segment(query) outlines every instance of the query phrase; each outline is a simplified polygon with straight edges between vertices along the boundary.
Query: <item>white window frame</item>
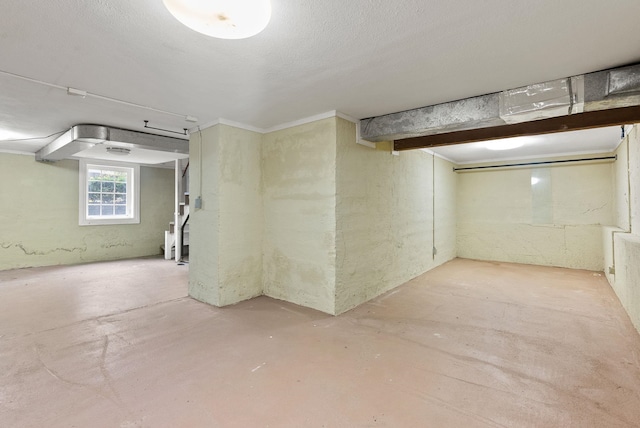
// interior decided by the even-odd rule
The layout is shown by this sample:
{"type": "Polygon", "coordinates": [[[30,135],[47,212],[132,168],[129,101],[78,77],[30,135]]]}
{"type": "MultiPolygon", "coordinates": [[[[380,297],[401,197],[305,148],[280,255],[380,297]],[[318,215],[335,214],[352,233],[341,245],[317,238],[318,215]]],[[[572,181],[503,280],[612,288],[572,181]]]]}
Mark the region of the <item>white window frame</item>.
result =
{"type": "Polygon", "coordinates": [[[140,166],[136,164],[123,163],[99,160],[84,159],[80,159],[79,164],[79,226],[98,225],[135,224],[140,224],[140,166]],[[127,173],[127,215],[119,215],[94,217],[88,215],[88,170],[93,168],[110,169],[127,173]]]}

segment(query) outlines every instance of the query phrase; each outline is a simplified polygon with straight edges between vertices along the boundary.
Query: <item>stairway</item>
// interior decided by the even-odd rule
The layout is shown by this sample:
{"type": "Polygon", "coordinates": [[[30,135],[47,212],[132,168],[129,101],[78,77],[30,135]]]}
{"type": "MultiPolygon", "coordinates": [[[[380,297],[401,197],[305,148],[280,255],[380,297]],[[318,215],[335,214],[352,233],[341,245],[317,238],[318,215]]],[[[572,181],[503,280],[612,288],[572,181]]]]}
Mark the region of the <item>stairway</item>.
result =
{"type": "Polygon", "coordinates": [[[165,230],[164,245],[160,247],[166,260],[175,259],[176,262],[183,262],[189,251],[189,226],[188,224],[190,212],[189,205],[189,178],[188,173],[189,163],[188,159],[179,159],[175,161],[175,204],[174,221],[169,224],[169,230],[165,230]]]}
{"type": "Polygon", "coordinates": [[[179,202],[179,209],[176,215],[176,221],[169,223],[169,230],[165,230],[165,242],[163,246],[161,246],[166,260],[174,259],[177,261],[181,261],[184,256],[188,256],[189,244],[189,227],[188,223],[189,217],[189,194],[187,191],[184,195],[184,202],[179,202]],[[176,247],[180,248],[180,242],[181,244],[181,250],[176,254],[176,247]],[[178,227],[176,227],[176,222],[177,221],[178,227]]]}

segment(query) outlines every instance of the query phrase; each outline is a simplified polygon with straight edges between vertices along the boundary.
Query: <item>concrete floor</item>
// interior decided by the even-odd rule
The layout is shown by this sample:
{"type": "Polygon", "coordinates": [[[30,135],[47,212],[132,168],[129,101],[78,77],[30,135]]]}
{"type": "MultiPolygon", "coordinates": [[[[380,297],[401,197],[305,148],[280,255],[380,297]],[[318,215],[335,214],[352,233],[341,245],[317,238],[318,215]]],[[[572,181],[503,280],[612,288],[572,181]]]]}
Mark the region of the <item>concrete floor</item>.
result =
{"type": "Polygon", "coordinates": [[[0,272],[0,426],[5,427],[542,427],[636,427],[640,425],[640,339],[601,273],[463,260],[457,259],[337,318],[264,297],[219,310],[186,297],[187,268],[164,260],[150,259],[0,272]]]}

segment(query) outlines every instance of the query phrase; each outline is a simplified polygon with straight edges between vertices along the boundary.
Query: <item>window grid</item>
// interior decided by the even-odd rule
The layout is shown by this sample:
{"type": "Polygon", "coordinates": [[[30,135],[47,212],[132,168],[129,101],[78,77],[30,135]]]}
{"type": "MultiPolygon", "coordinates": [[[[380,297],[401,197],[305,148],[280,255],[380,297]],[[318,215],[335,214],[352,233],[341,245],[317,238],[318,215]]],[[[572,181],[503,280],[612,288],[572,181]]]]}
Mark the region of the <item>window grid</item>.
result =
{"type": "Polygon", "coordinates": [[[113,169],[102,169],[88,168],[87,195],[87,218],[128,217],[127,200],[127,182],[128,176],[127,172],[113,169]]]}

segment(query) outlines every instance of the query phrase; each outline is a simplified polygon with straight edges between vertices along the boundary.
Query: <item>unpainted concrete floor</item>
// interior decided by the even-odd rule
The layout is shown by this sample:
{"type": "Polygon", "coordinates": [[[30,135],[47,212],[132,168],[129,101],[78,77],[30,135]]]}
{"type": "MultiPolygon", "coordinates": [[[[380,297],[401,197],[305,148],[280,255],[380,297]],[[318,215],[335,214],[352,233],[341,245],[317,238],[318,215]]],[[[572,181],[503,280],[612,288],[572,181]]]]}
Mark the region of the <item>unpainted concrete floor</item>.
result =
{"type": "Polygon", "coordinates": [[[456,259],[337,318],[264,297],[219,310],[186,297],[188,269],[165,260],[150,259],[0,272],[0,427],[548,427],[636,427],[640,425],[640,339],[602,274],[583,271],[456,259]]]}

